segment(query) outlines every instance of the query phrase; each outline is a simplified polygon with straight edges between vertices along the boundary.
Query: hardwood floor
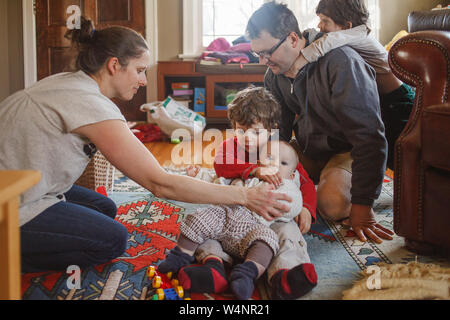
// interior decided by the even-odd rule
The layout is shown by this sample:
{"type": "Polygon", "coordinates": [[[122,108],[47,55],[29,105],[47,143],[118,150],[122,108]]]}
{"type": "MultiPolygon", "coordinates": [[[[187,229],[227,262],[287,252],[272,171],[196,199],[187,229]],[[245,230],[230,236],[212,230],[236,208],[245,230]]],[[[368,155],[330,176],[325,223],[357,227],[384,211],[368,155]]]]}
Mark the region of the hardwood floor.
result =
{"type": "MultiPolygon", "coordinates": [[[[213,163],[215,155],[214,147],[215,141],[213,138],[211,143],[211,141],[202,142],[202,144],[195,145],[193,141],[189,142],[184,142],[178,145],[172,144],[169,142],[154,142],[146,144],[145,145],[155,157],[157,159],[161,166],[168,166],[173,165],[177,167],[188,166],[188,165],[197,164],[207,168],[213,168],[213,163]]],[[[222,139],[226,139],[226,133],[222,130],[222,139]]]]}

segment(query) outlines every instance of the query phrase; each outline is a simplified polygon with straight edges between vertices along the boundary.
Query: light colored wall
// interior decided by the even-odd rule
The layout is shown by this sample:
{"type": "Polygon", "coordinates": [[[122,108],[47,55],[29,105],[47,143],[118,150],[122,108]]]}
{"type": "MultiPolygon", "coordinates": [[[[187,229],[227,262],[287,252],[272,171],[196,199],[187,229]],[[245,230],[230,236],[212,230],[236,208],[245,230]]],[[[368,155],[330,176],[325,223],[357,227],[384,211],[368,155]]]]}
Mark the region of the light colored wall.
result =
{"type": "Polygon", "coordinates": [[[22,15],[22,8],[21,1],[15,0],[0,0],[0,85],[0,101],[17,91],[18,91],[24,88],[23,46],[22,15]]]}
{"type": "Polygon", "coordinates": [[[22,1],[12,0],[8,0],[8,17],[14,17],[12,18],[8,18],[8,29],[9,37],[8,46],[10,70],[9,69],[10,85],[10,94],[11,94],[24,88],[24,67],[23,44],[23,30],[22,7],[22,1]]]}
{"type": "Polygon", "coordinates": [[[7,11],[7,0],[0,0],[0,62],[0,102],[9,95],[9,66],[8,59],[9,61],[8,44],[7,11]]]}
{"type": "Polygon", "coordinates": [[[380,42],[384,45],[390,42],[397,33],[402,30],[408,30],[408,14],[413,11],[430,10],[440,4],[448,4],[449,1],[443,0],[379,0],[380,6],[380,42]]]}
{"type": "Polygon", "coordinates": [[[177,59],[178,54],[181,54],[183,50],[183,38],[182,34],[183,16],[182,8],[183,8],[182,0],[158,0],[158,30],[159,34],[158,49],[159,55],[157,60],[163,61],[177,59]]]}

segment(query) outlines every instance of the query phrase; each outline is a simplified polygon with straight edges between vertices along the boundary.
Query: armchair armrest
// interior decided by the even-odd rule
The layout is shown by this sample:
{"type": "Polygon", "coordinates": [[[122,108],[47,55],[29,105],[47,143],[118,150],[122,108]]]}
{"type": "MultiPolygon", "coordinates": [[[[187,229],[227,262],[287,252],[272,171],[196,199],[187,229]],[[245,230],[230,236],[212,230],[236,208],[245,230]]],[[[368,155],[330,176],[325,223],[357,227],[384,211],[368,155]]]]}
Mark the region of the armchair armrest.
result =
{"type": "Polygon", "coordinates": [[[408,29],[410,33],[427,30],[450,30],[450,10],[443,9],[441,10],[423,11],[419,11],[411,12],[408,18],[408,29]]]}
{"type": "Polygon", "coordinates": [[[422,108],[427,106],[441,104],[448,101],[449,89],[449,83],[448,72],[450,63],[449,59],[450,39],[450,32],[446,31],[420,31],[409,35],[400,39],[394,44],[389,53],[389,63],[394,74],[402,81],[417,88],[416,95],[422,99],[416,99],[415,109],[419,109],[413,111],[413,120],[417,117],[417,112],[420,113],[422,108]]]}

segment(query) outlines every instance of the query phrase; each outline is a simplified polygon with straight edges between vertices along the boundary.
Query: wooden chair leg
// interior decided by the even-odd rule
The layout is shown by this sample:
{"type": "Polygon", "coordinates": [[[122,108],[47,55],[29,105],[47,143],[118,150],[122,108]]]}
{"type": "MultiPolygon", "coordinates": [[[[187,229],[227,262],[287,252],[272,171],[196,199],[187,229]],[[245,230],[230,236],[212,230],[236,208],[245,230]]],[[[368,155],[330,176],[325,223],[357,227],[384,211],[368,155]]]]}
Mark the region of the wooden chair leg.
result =
{"type": "Polygon", "coordinates": [[[19,203],[20,195],[40,181],[41,177],[41,173],[36,171],[0,171],[0,300],[21,300],[21,266],[19,212],[19,203]]]}
{"type": "Polygon", "coordinates": [[[20,238],[19,219],[18,215],[19,209],[19,199],[17,198],[3,204],[0,208],[0,292],[0,299],[11,300],[21,300],[21,291],[20,278],[21,274],[20,251],[20,238]]]}

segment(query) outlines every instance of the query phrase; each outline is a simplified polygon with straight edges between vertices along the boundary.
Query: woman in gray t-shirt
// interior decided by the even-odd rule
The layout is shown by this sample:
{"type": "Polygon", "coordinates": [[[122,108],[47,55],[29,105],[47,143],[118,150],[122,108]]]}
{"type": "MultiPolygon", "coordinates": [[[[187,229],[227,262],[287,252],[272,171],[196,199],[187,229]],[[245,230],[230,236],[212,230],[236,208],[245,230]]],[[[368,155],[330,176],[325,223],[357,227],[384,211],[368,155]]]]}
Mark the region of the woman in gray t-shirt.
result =
{"type": "Polygon", "coordinates": [[[192,178],[169,174],[161,167],[153,156],[129,129],[123,116],[111,99],[131,100],[141,86],[147,86],[146,71],[149,66],[150,55],[146,41],[135,31],[122,27],[112,27],[96,31],[91,21],[82,18],[81,29],[69,30],[66,35],[80,50],[77,60],[78,72],[58,74],[44,79],[33,86],[9,97],[0,104],[0,170],[37,170],[42,172],[42,181],[23,195],[20,205],[22,267],[24,272],[36,272],[54,270],[65,270],[68,266],[77,265],[83,268],[104,263],[119,256],[125,251],[128,235],[124,226],[114,220],[118,210],[112,201],[92,191],[74,185],[85,169],[97,148],[120,171],[159,197],[193,203],[243,205],[269,219],[280,216],[288,208],[276,200],[290,200],[288,196],[273,193],[266,187],[250,189],[209,184],[192,178]]]}

